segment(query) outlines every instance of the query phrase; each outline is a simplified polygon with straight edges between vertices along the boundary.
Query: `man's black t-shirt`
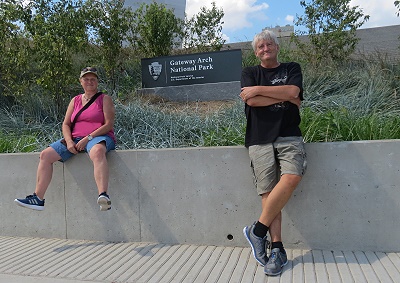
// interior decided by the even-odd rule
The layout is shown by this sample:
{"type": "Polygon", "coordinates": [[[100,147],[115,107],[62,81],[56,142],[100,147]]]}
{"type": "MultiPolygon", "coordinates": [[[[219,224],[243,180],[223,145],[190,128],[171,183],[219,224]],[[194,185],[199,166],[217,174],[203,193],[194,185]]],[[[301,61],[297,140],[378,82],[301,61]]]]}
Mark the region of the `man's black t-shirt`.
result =
{"type": "MultiPolygon", "coordinates": [[[[245,141],[245,146],[258,145],[270,143],[274,142],[277,137],[301,136],[301,132],[299,127],[300,121],[300,115],[298,106],[287,101],[268,106],[258,107],[251,107],[245,103],[245,110],[247,122],[245,141]]],[[[300,99],[303,100],[302,74],[300,64],[293,62],[288,63],[281,63],[277,68],[265,68],[260,65],[245,68],[242,70],[241,87],[254,86],[265,86],[294,85],[300,87],[300,99]]]]}

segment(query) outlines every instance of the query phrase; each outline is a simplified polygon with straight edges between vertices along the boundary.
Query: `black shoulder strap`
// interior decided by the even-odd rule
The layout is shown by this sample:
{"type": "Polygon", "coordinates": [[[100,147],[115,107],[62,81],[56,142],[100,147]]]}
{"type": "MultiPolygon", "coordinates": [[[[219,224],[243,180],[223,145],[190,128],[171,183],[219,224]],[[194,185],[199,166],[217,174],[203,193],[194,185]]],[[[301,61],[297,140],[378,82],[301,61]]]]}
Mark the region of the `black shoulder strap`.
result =
{"type": "Polygon", "coordinates": [[[99,96],[103,93],[102,92],[98,92],[93,96],[92,97],[81,109],[76,115],[74,118],[74,119],[71,124],[71,134],[77,119],[83,111],[87,109],[97,98],[99,96]]]}

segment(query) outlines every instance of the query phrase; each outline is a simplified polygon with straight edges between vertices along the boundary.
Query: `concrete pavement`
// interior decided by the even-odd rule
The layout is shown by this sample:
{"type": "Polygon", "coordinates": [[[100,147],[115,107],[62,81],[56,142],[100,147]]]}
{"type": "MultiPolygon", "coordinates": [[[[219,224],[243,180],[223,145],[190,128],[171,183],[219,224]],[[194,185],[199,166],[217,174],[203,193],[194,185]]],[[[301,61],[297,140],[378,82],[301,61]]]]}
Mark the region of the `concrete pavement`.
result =
{"type": "Polygon", "coordinates": [[[257,264],[253,258],[249,247],[232,247],[185,245],[172,245],[156,243],[118,243],[91,241],[16,237],[0,237],[0,283],[64,283],[105,282],[112,283],[121,282],[128,283],[139,282],[176,283],[180,282],[195,283],[213,282],[218,283],[231,283],[235,282],[256,283],[282,282],[286,283],[339,282],[347,283],[352,282],[398,282],[400,275],[400,253],[391,253],[360,251],[306,250],[293,249],[287,250],[289,262],[285,267],[281,276],[269,277],[263,273],[263,268],[257,264]]]}

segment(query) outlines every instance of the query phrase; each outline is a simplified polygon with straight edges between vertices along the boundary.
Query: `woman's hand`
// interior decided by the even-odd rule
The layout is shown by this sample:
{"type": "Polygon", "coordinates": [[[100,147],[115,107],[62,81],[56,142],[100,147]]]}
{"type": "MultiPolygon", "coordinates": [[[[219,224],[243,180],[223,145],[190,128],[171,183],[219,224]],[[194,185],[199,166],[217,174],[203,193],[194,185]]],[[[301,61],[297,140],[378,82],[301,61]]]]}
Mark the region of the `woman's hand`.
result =
{"type": "Polygon", "coordinates": [[[78,152],[76,148],[76,145],[74,141],[72,140],[68,141],[67,142],[67,147],[68,151],[69,151],[74,154],[77,154],[78,152]]]}
{"type": "Polygon", "coordinates": [[[86,137],[82,138],[75,146],[75,147],[78,152],[83,151],[84,151],[85,148],[88,142],[88,138],[86,137]]]}

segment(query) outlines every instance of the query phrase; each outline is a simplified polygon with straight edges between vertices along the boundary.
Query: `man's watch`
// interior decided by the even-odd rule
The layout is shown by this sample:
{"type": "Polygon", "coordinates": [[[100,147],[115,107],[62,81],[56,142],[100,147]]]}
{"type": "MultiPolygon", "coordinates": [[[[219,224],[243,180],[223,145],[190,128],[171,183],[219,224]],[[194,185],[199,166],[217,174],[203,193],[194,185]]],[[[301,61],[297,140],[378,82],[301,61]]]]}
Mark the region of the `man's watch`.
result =
{"type": "Polygon", "coordinates": [[[87,136],[87,137],[90,142],[93,138],[90,134],[87,136]]]}

